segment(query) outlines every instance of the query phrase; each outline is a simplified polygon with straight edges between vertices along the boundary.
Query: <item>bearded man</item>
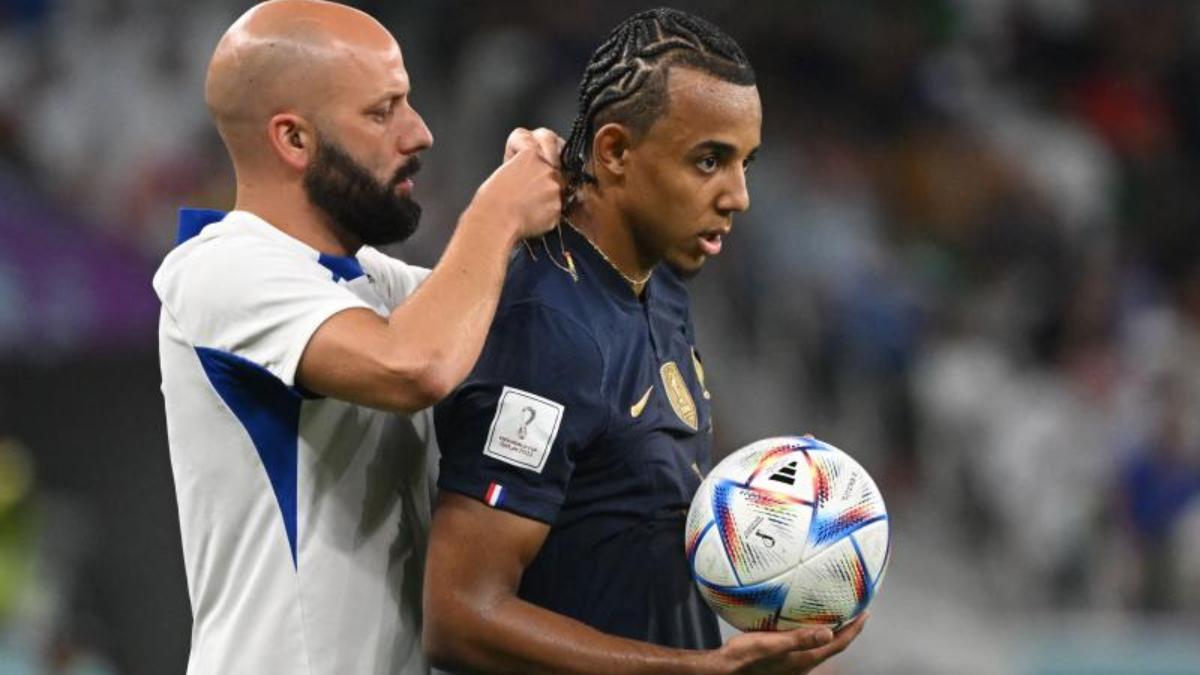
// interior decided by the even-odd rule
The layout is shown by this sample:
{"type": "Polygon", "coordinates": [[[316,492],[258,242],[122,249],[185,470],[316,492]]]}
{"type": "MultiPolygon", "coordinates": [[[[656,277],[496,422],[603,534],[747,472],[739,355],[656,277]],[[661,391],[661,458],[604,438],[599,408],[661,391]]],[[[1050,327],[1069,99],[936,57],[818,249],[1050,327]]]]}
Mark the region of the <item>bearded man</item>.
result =
{"type": "Polygon", "coordinates": [[[165,259],[153,282],[162,303],[160,335],[162,382],[188,584],[194,620],[188,674],[390,675],[429,672],[421,647],[421,587],[431,503],[424,462],[433,436],[429,408],[464,378],[479,354],[498,299],[510,253],[519,240],[549,230],[560,214],[562,181],[556,163],[562,140],[547,130],[513,132],[504,162],[481,187],[462,216],[442,258],[432,271],[409,266],[372,248],[406,238],[416,228],[420,209],[413,197],[420,154],[432,145],[432,135],[410,102],[411,85],[396,38],[370,16],[346,6],[312,0],[279,0],[256,5],[231,26],[217,45],[207,75],[205,98],[234,165],[238,189],[233,212],[184,211],[179,244],[165,259]]]}

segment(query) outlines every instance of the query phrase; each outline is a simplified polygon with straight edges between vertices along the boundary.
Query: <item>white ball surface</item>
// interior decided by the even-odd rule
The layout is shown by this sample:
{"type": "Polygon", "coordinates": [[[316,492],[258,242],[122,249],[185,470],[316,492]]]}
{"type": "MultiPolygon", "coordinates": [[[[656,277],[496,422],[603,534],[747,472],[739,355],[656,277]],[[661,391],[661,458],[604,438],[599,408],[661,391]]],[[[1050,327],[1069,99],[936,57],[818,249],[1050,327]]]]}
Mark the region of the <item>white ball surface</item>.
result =
{"type": "Polygon", "coordinates": [[[705,600],[724,619],[741,630],[781,630],[803,626],[841,627],[862,612],[875,596],[887,566],[890,550],[888,513],[875,482],[853,458],[830,444],[806,436],[769,438],[748,445],[727,456],[706,477],[693,500],[687,520],[686,551],[694,577],[705,600]]]}

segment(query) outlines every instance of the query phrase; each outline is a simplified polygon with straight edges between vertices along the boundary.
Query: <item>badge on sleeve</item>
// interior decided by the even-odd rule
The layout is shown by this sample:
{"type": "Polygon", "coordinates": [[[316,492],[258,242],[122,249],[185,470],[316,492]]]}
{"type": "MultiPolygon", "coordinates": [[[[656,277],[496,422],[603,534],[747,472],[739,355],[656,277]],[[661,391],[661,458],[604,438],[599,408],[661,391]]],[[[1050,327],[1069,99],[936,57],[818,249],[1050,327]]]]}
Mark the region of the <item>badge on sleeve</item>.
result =
{"type": "Polygon", "coordinates": [[[484,455],[512,465],[540,473],[544,466],[558,431],[565,408],[559,403],[516,388],[505,386],[502,391],[484,449],[484,455]]]}

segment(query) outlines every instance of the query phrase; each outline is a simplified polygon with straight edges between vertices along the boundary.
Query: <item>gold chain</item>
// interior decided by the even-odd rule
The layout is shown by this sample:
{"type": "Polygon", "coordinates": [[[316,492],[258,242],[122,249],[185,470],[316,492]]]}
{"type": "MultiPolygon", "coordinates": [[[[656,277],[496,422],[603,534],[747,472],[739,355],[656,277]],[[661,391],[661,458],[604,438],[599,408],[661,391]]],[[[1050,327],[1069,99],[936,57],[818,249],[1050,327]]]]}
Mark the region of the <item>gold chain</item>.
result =
{"type": "MultiPolygon", "coordinates": [[[[569,251],[565,247],[565,243],[563,239],[560,223],[556,228],[559,236],[560,251],[567,264],[566,267],[555,260],[546,243],[544,234],[539,238],[546,253],[549,260],[559,269],[569,274],[574,282],[578,282],[578,274],[572,257],[569,251]]],[[[534,253],[532,248],[528,240],[523,240],[522,242],[532,259],[536,261],[537,257],[534,253]]]]}
{"type": "Polygon", "coordinates": [[[650,279],[654,270],[652,269],[645,274],[641,279],[635,279],[626,274],[614,263],[609,258],[601,248],[593,242],[591,238],[572,223],[569,219],[564,216],[562,220],[586,240],[605,262],[625,280],[633,289],[636,293],[640,291],[650,279]]]}

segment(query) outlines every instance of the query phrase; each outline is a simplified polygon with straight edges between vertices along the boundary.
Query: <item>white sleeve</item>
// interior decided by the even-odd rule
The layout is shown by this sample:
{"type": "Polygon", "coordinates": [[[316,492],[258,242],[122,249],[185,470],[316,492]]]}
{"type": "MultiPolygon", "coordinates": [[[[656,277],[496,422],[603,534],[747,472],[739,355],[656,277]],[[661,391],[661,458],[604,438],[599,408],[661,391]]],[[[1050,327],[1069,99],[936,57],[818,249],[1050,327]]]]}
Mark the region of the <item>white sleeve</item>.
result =
{"type": "Polygon", "coordinates": [[[334,282],[328,270],[296,251],[277,247],[249,236],[205,242],[167,258],[153,283],[163,304],[193,347],[215,349],[235,355],[268,370],[288,386],[294,386],[299,360],[314,331],[331,316],[348,308],[371,308],[351,292],[334,282]]]}
{"type": "Polygon", "coordinates": [[[429,275],[431,271],[425,268],[408,264],[373,248],[364,246],[358,253],[357,257],[368,273],[382,279],[389,309],[393,309],[404,302],[429,275]]]}

